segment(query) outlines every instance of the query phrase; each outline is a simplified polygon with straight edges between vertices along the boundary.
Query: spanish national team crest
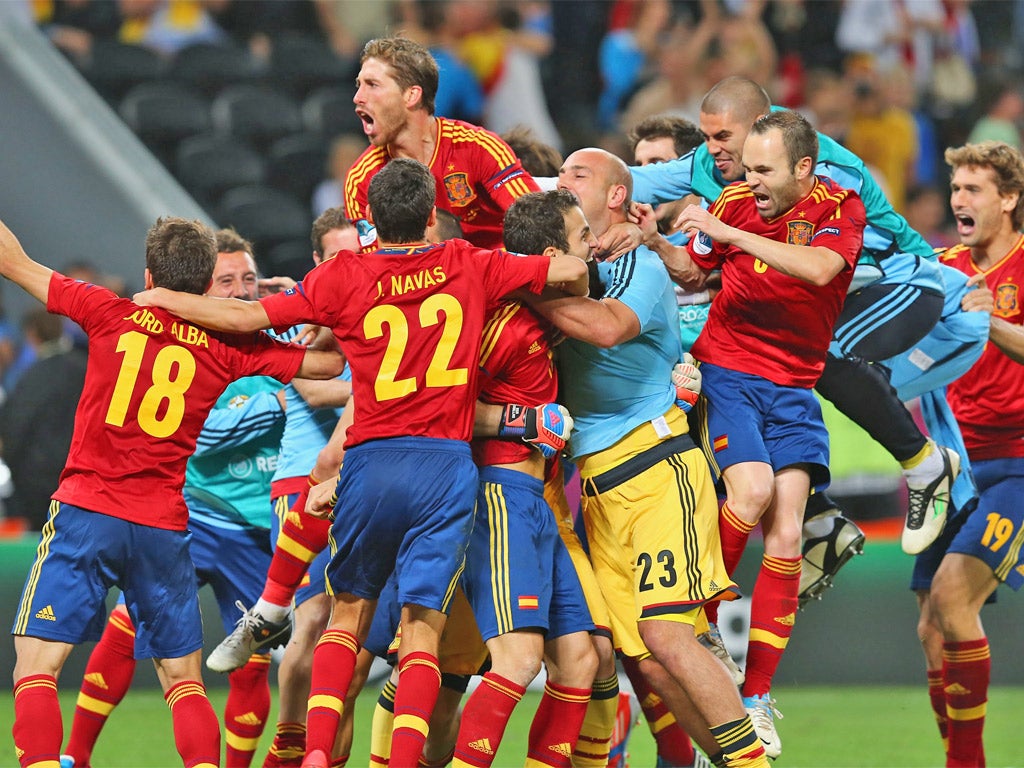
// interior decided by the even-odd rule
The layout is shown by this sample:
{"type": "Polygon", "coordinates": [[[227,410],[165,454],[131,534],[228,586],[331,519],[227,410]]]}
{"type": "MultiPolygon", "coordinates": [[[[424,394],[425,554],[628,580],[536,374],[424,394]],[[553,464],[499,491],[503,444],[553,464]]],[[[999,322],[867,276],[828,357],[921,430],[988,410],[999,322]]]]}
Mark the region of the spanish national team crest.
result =
{"type": "Polygon", "coordinates": [[[787,243],[800,246],[806,246],[810,244],[814,231],[814,227],[812,223],[807,221],[797,220],[799,221],[791,221],[787,223],[788,228],[787,243]]]}
{"type": "Polygon", "coordinates": [[[464,207],[474,200],[476,196],[468,180],[467,173],[459,172],[448,175],[444,177],[444,183],[448,198],[453,206],[464,207]]]}
{"type": "Polygon", "coordinates": [[[1010,283],[1008,284],[1002,284],[997,287],[995,293],[995,314],[1004,318],[1014,316],[1020,312],[1018,292],[1019,294],[1019,287],[1015,284],[1010,283]]]}

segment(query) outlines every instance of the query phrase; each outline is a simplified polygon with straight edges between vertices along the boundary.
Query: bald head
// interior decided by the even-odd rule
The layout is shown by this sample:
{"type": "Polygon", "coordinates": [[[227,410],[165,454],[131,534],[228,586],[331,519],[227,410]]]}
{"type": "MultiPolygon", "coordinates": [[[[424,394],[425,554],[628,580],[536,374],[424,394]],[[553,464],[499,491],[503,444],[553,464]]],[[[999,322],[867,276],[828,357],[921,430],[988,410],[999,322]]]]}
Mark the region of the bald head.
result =
{"type": "Polygon", "coordinates": [[[751,126],[756,119],[770,111],[771,101],[765,90],[754,81],[742,76],[732,76],[723,79],[709,90],[702,100],[700,109],[702,113],[717,115],[731,113],[734,119],[740,120],[751,126]]]}
{"type": "Polygon", "coordinates": [[[599,237],[613,224],[626,220],[632,189],[632,178],[624,161],[603,149],[585,148],[572,153],[564,162],[559,172],[558,188],[569,190],[576,196],[594,234],[599,237]]]}
{"type": "Polygon", "coordinates": [[[713,159],[718,173],[726,183],[743,179],[742,151],[744,142],[756,119],[769,113],[771,106],[769,98],[761,86],[746,77],[735,76],[724,79],[714,86],[703,98],[700,115],[700,129],[704,134],[706,148],[713,159]]]}

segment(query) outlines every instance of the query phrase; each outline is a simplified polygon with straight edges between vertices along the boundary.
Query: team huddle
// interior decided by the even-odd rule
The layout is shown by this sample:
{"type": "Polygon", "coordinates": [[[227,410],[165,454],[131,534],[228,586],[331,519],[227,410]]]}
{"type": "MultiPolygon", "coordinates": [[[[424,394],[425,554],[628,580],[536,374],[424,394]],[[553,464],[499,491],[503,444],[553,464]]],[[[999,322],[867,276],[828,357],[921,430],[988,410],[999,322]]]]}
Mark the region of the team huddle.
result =
{"type": "Polygon", "coordinates": [[[602,149],[577,149],[552,173],[557,188],[544,192],[508,144],[483,128],[433,115],[438,69],[427,49],[400,37],[367,43],[353,101],[370,145],[347,175],[344,208],[327,210],[312,226],[313,268],[301,281],[270,279],[260,296],[251,245],[236,233],[177,218],[159,219],[146,237],[146,289],[129,301],[33,262],[0,222],[0,273],[89,333],[89,366],[72,445],[14,622],[15,749],[22,768],[86,768],[107,717],[130,685],[136,658],[152,658],[173,719],[176,746],[186,768],[221,765],[221,725],[203,686],[198,586],[213,585],[227,636],[205,663],[230,681],[223,722],[227,766],[250,766],[270,711],[269,650],[284,643],[275,738],[263,766],[343,767],[351,751],[353,705],[376,655],[394,665],[372,718],[372,765],[491,766],[513,711],[542,668],[547,677],[522,760],[531,767],[621,765],[613,740],[622,665],[651,725],[661,765],[765,766],[783,753],[771,683],[804,601],[820,595],[865,539],[829,498],[829,440],[815,390],[866,430],[904,467],[910,500],[901,546],[912,556],[930,695],[948,766],[981,766],[990,652],[977,613],[1000,582],[1018,590],[1024,577],[1024,422],[1014,406],[1024,398],[1024,328],[1017,281],[1024,265],[1024,158],[1005,144],[990,142],[946,150],[960,244],[939,255],[893,210],[861,161],[745,78],[726,78],[703,97],[699,131],[679,120],[651,121],[635,137],[635,167],[602,149]],[[752,531],[760,525],[765,549],[753,590],[745,669],[731,660],[717,627],[719,603],[741,594],[732,578],[752,531]],[[65,745],[55,679],[74,645],[99,639],[82,684],[69,740],[65,745]],[[566,471],[579,473],[579,531],[566,492],[566,471]],[[921,432],[903,402],[920,396],[930,437],[921,432]],[[239,477],[237,456],[267,469],[262,476],[239,477]],[[108,618],[105,600],[112,586],[123,596],[108,618]]]}

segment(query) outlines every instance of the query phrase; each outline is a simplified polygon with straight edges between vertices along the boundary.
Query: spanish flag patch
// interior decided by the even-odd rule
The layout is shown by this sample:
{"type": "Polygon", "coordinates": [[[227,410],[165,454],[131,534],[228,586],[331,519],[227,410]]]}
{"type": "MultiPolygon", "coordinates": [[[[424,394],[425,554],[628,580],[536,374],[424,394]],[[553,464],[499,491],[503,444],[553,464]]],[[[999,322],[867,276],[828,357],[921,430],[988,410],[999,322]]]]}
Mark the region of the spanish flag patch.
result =
{"type": "Polygon", "coordinates": [[[728,448],[729,443],[728,439],[728,435],[722,435],[715,438],[713,442],[713,449],[715,453],[719,452],[728,448]]]}
{"type": "Polygon", "coordinates": [[[518,597],[518,606],[519,610],[538,610],[539,606],[538,597],[534,595],[523,595],[518,597]]]}

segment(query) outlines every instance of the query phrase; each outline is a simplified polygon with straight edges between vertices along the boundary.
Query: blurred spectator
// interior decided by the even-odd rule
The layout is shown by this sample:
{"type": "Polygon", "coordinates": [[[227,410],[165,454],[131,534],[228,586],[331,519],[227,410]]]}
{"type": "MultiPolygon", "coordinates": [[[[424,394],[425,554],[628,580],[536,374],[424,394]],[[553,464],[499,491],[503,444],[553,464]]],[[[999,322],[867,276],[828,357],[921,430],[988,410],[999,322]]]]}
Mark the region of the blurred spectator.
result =
{"type": "Polygon", "coordinates": [[[81,65],[86,62],[96,38],[115,38],[123,21],[118,0],[53,0],[47,3],[32,3],[31,7],[35,15],[35,21],[55,45],[81,65]]]}
{"type": "Polygon", "coordinates": [[[929,185],[939,183],[939,172],[940,166],[945,172],[945,165],[942,159],[942,153],[945,147],[939,145],[936,123],[931,115],[921,107],[921,98],[907,67],[899,65],[883,73],[882,80],[882,88],[886,101],[892,108],[905,111],[913,120],[918,149],[917,160],[907,184],[929,185]]]}
{"type": "Polygon", "coordinates": [[[983,115],[973,124],[967,139],[967,143],[976,143],[987,140],[1000,141],[1020,150],[1022,146],[1020,127],[1020,122],[1024,114],[1024,99],[1018,84],[1005,77],[992,76],[984,78],[982,90],[978,100],[978,106],[983,115]]]}
{"type": "Polygon", "coordinates": [[[846,146],[867,164],[877,170],[885,180],[884,186],[889,200],[896,211],[902,213],[905,201],[906,185],[911,180],[918,153],[916,127],[912,117],[907,111],[888,104],[878,78],[869,74],[857,75],[853,83],[854,99],[854,108],[849,130],[846,137],[846,146]]]}
{"type": "Polygon", "coordinates": [[[728,76],[744,76],[766,86],[770,83],[777,69],[778,57],[773,40],[761,17],[768,0],[734,0],[724,5],[725,13],[720,12],[715,0],[702,0],[701,5],[704,15],[715,23],[715,31],[704,68],[704,77],[707,88],[728,76]]]}
{"type": "Polygon", "coordinates": [[[718,23],[706,14],[701,23],[691,30],[689,25],[677,22],[661,41],[658,53],[658,75],[633,95],[627,104],[620,121],[620,131],[626,135],[640,122],[651,115],[660,114],[677,116],[695,122],[699,120],[700,102],[706,89],[702,73],[701,61],[710,44],[718,23]]]}
{"type": "Polygon", "coordinates": [[[833,71],[822,69],[810,69],[806,76],[806,89],[807,97],[805,105],[800,110],[818,131],[841,143],[845,143],[850,124],[852,95],[848,82],[833,71]]]}
{"type": "Polygon", "coordinates": [[[6,312],[0,301],[0,385],[0,403],[7,392],[6,383],[6,374],[16,359],[17,351],[17,333],[13,325],[7,317],[6,312]]]}
{"type": "Polygon", "coordinates": [[[824,68],[839,72],[842,58],[834,42],[835,31],[841,4],[836,2],[813,2],[809,0],[774,0],[769,5],[763,18],[780,59],[775,81],[769,91],[774,103],[792,108],[800,107],[813,93],[806,80],[809,71],[824,68]]]}
{"type": "Polygon", "coordinates": [[[360,45],[359,40],[353,36],[334,11],[335,0],[290,0],[283,2],[276,0],[203,0],[205,6],[218,26],[238,44],[247,47],[253,55],[264,61],[269,60],[275,37],[286,34],[319,38],[330,45],[338,56],[352,61],[358,53],[360,45]]]}
{"type": "Polygon", "coordinates": [[[883,71],[900,64],[908,65],[914,74],[915,83],[923,89],[931,80],[936,36],[944,31],[945,13],[942,0],[846,0],[842,5],[835,36],[837,47],[846,54],[868,55],[873,59],[878,70],[883,71]]]}
{"type": "Polygon", "coordinates": [[[946,248],[951,247],[959,242],[955,229],[950,226],[947,219],[949,197],[948,190],[935,186],[918,185],[910,187],[907,192],[904,215],[909,225],[916,231],[922,235],[928,244],[936,248],[946,248]]]}
{"type": "Polygon", "coordinates": [[[368,145],[365,137],[354,134],[343,134],[332,141],[325,171],[329,176],[317,185],[312,196],[312,212],[315,219],[328,208],[343,207],[343,192],[345,177],[349,169],[368,145]]]}
{"type": "Polygon", "coordinates": [[[454,26],[460,55],[476,75],[485,92],[484,126],[499,134],[519,124],[525,124],[533,130],[541,141],[560,148],[562,140],[549,114],[540,74],[540,61],[550,53],[553,43],[549,3],[536,0],[525,0],[515,3],[502,3],[497,0],[452,0],[450,20],[454,26]]]}
{"type": "Polygon", "coordinates": [[[200,43],[220,43],[228,38],[200,0],[119,0],[119,7],[123,17],[119,37],[122,42],[141,45],[151,48],[162,54],[170,56],[187,46],[200,43]]]}
{"type": "Polygon", "coordinates": [[[61,347],[70,345],[70,341],[64,334],[63,317],[56,315],[51,315],[43,308],[37,308],[26,313],[21,322],[21,343],[16,356],[6,369],[3,381],[3,389],[9,394],[13,391],[18,382],[29,368],[39,359],[60,350],[61,347]]]}
{"type": "Polygon", "coordinates": [[[62,334],[63,318],[38,307],[25,317],[26,339],[35,338],[37,359],[24,373],[0,409],[0,439],[3,459],[10,468],[14,489],[6,504],[7,516],[26,518],[32,530],[40,530],[47,519],[50,496],[56,489],[70,445],[75,413],[84,383],[87,353],[84,349],[72,346],[62,334]]]}
{"type": "Polygon", "coordinates": [[[438,65],[439,73],[438,89],[435,98],[435,115],[476,123],[481,123],[484,109],[484,94],[476,75],[459,57],[450,16],[454,6],[447,0],[403,0],[398,7],[400,14],[401,34],[428,47],[438,65]]]}
{"type": "Polygon", "coordinates": [[[654,77],[660,38],[670,27],[672,9],[668,0],[619,0],[610,6],[609,30],[600,44],[599,56],[602,90],[598,104],[598,126],[605,131],[615,129],[618,116],[630,95],[645,81],[654,77]]]}

